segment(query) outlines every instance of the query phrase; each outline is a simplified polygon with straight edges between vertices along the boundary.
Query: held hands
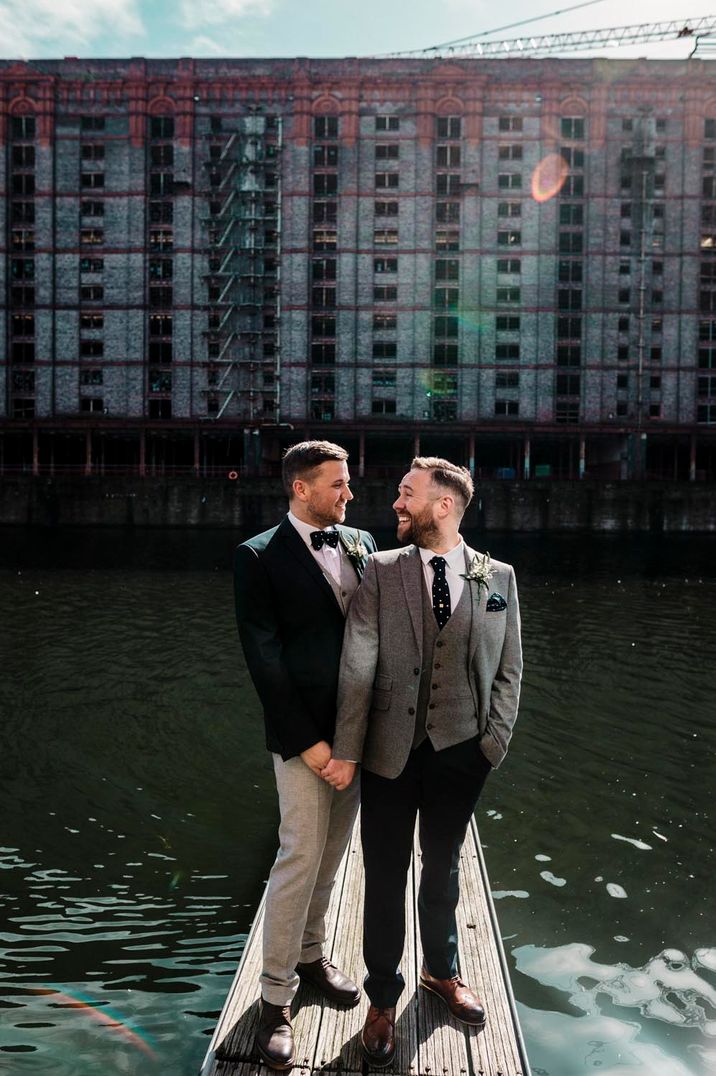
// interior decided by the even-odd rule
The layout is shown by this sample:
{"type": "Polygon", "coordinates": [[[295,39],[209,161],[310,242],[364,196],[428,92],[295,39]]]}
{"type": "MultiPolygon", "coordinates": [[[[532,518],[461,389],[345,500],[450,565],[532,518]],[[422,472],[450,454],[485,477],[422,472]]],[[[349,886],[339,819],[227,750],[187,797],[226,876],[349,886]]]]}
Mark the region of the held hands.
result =
{"type": "Polygon", "coordinates": [[[322,778],[339,792],[345,789],[351,784],[355,773],[356,763],[331,758],[331,746],[325,741],[320,741],[300,753],[305,764],[318,776],[322,778]]]}
{"type": "Polygon", "coordinates": [[[356,763],[332,758],[321,771],[320,776],[338,791],[346,789],[351,783],[355,773],[356,763]]]}

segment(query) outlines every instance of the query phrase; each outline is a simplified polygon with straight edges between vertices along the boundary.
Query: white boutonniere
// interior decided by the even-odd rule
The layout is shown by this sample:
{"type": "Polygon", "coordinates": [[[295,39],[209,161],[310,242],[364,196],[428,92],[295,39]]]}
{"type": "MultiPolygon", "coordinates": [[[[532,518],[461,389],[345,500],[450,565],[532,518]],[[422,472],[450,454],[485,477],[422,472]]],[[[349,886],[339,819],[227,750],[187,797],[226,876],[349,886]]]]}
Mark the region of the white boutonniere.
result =
{"type": "Polygon", "coordinates": [[[489,589],[489,581],[496,571],[492,566],[489,551],[482,556],[475,554],[466,573],[461,573],[463,578],[468,582],[475,583],[479,586],[482,585],[489,589]]]}
{"type": "Polygon", "coordinates": [[[359,531],[352,534],[340,531],[340,539],[347,555],[353,564],[359,575],[361,575],[368,555],[368,551],[361,541],[359,531]]]}

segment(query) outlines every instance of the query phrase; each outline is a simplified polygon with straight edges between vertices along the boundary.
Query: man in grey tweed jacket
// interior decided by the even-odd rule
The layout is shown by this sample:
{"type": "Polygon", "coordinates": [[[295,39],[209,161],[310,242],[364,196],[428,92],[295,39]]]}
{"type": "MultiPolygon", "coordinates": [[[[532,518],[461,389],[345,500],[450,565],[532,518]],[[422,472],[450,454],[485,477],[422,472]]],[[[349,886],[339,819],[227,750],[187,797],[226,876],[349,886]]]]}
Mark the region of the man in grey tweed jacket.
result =
{"type": "Polygon", "coordinates": [[[364,924],[365,988],[371,1003],[362,1035],[363,1050],[371,1065],[389,1065],[395,1051],[395,1007],[405,983],[399,969],[405,934],[404,903],[415,821],[419,813],[422,866],[418,906],[423,958],[421,985],[439,996],[462,1023],[479,1026],[486,1020],[480,1000],[457,974],[457,931],[455,914],[459,892],[459,851],[486,777],[504,758],[517,714],[522,665],[519,610],[514,573],[511,566],[480,555],[463,542],[458,527],[474,490],[469,472],[441,458],[415,458],[393,506],[398,518],[398,539],[409,546],[369,557],[362,584],[348,614],[339,680],[338,715],[332,757],[321,776],[340,790],[351,782],[356,763],[361,763],[362,831],[366,881],[364,924]]]}

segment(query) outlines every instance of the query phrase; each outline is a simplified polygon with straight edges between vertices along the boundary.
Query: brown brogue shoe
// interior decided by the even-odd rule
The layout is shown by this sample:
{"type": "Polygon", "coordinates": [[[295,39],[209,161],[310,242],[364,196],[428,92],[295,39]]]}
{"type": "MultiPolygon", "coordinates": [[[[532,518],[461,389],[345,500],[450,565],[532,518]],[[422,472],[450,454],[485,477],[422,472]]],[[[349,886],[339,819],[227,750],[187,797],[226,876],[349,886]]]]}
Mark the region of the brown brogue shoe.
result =
{"type": "Polygon", "coordinates": [[[296,971],[300,978],[313,986],[326,997],[340,1005],[351,1008],[359,1003],[361,995],[359,987],[324,956],[311,962],[297,964],[296,971]]]}
{"type": "Polygon", "coordinates": [[[295,1060],[293,1032],[291,1022],[290,1006],[279,1006],[270,1004],[262,999],[258,1030],[255,1039],[256,1048],[261,1058],[270,1068],[285,1072],[293,1067],[295,1060]]]}
{"type": "Polygon", "coordinates": [[[454,1017],[463,1024],[480,1027],[484,1025],[486,1020],[485,1011],[479,998],[462,980],[458,975],[443,980],[432,977],[423,967],[420,977],[420,985],[435,994],[443,1000],[454,1017]]]}
{"type": "Polygon", "coordinates": [[[396,1007],[381,1008],[371,1004],[361,1034],[361,1042],[364,1055],[371,1066],[382,1068],[390,1064],[395,1054],[395,1031],[396,1007]]]}

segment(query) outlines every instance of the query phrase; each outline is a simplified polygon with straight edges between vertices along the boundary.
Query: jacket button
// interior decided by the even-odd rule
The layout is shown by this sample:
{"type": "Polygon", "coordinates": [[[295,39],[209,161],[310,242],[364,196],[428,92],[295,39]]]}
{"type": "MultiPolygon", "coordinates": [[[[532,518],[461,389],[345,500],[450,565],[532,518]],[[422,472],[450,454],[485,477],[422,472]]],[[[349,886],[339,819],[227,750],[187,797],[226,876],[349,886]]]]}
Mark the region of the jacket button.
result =
{"type": "Polygon", "coordinates": [[[434,664],[434,668],[437,669],[441,668],[441,663],[439,662],[435,662],[434,664]]]}
{"type": "Polygon", "coordinates": [[[409,707],[408,710],[409,715],[414,715],[415,713],[415,708],[413,707],[409,707]]]}
{"type": "Polygon", "coordinates": [[[437,690],[439,686],[437,683],[433,683],[432,685],[432,689],[435,690],[437,690]]]}
{"type": "Polygon", "coordinates": [[[436,703],[432,702],[430,702],[429,707],[427,708],[432,709],[436,708],[436,703]]]}
{"type": "Polygon", "coordinates": [[[432,730],[433,726],[433,725],[429,723],[425,725],[427,730],[432,730]]]}
{"type": "Polygon", "coordinates": [[[418,675],[420,674],[420,670],[417,666],[415,669],[414,667],[414,675],[418,675]]]}
{"type": "Polygon", "coordinates": [[[435,645],[439,648],[443,646],[444,644],[442,640],[438,640],[435,645]]]}

